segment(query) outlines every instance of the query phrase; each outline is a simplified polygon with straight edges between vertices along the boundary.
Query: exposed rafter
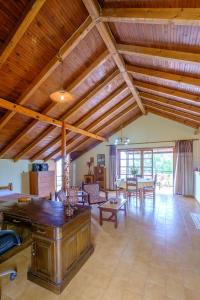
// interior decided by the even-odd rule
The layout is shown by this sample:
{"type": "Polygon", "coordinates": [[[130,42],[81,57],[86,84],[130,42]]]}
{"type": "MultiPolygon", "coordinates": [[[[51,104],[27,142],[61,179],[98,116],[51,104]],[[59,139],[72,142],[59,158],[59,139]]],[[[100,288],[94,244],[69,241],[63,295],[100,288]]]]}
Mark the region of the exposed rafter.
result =
{"type": "Polygon", "coordinates": [[[177,101],[194,105],[194,107],[196,106],[200,107],[200,96],[191,94],[165,87],[152,84],[135,80],[134,82],[136,87],[141,91],[150,93],[163,97],[168,97],[177,101]]]}
{"type": "MultiPolygon", "coordinates": [[[[97,87],[90,92],[86,97],[79,101],[65,112],[60,118],[61,121],[65,121],[83,105],[86,104],[87,101],[93,97],[108,85],[109,85],[111,81],[116,79],[120,75],[118,71],[114,71],[111,75],[106,78],[101,84],[97,85],[97,87]]],[[[26,147],[19,153],[14,157],[15,162],[17,160],[18,160],[34,148],[37,144],[54,130],[54,126],[51,126],[48,128],[32,141],[33,142],[26,147]]]]}
{"type": "Polygon", "coordinates": [[[135,74],[141,74],[145,76],[149,77],[149,76],[156,79],[160,79],[175,82],[178,86],[181,84],[185,84],[190,86],[194,88],[199,88],[200,86],[200,79],[183,75],[173,74],[174,73],[165,72],[148,68],[139,67],[137,66],[127,65],[127,68],[128,72],[134,75],[135,74]]]}
{"type": "Polygon", "coordinates": [[[146,105],[147,111],[160,116],[164,118],[169,119],[173,121],[175,121],[184,125],[197,129],[199,129],[199,127],[195,124],[192,122],[188,120],[186,120],[179,115],[179,116],[172,114],[165,109],[160,109],[162,108],[155,107],[148,105],[146,105]]]}
{"type": "Polygon", "coordinates": [[[137,55],[141,56],[146,57],[160,58],[172,61],[187,63],[194,63],[200,66],[200,54],[196,53],[187,52],[164,49],[148,47],[139,46],[135,45],[121,44],[117,44],[117,48],[118,52],[122,54],[133,55],[137,55]]]}
{"type": "Polygon", "coordinates": [[[200,26],[200,8],[107,8],[102,11],[100,18],[101,21],[110,22],[119,22],[136,23],[159,24],[166,24],[189,25],[193,25],[200,26]]]}
{"type": "MultiPolygon", "coordinates": [[[[132,117],[125,122],[123,122],[123,127],[127,126],[131,123],[135,121],[141,116],[142,116],[142,114],[140,111],[137,113],[132,117]]],[[[80,156],[87,152],[89,150],[93,148],[99,144],[100,142],[96,141],[98,142],[92,143],[92,145],[88,147],[77,156],[76,159],[80,156]]],[[[113,130],[111,131],[107,134],[107,138],[108,138],[120,130],[121,126],[121,125],[119,126],[113,130]]],[[[61,157],[59,156],[54,159],[56,160],[60,158],[61,157]]],[[[79,146],[82,146],[85,142],[84,142],[79,146]]],[[[78,150],[78,146],[75,150],[75,152],[77,148],[78,150]]],[[[87,140],[88,140],[87,138],[86,142],[87,140]]]]}
{"type": "MultiPolygon", "coordinates": [[[[41,122],[47,123],[55,126],[58,127],[62,128],[63,124],[63,122],[47,116],[22,106],[15,104],[4,99],[0,98],[0,107],[7,109],[26,116],[39,120],[41,122]]],[[[105,141],[105,138],[98,136],[95,135],[91,133],[76,127],[70,124],[65,123],[65,128],[71,131],[92,137],[93,138],[98,139],[102,141],[105,141]]]]}
{"type": "Polygon", "coordinates": [[[36,1],[32,1],[32,4],[27,13],[25,13],[22,19],[15,30],[13,34],[12,32],[12,36],[8,37],[8,39],[5,44],[1,52],[0,57],[0,69],[4,63],[5,63],[9,56],[12,52],[32,22],[37,15],[40,10],[46,1],[47,0],[34,0],[36,1]]]}
{"type": "Polygon", "coordinates": [[[168,108],[164,106],[156,104],[156,105],[151,103],[150,101],[145,100],[144,102],[146,107],[152,109],[162,112],[167,115],[169,115],[172,117],[174,117],[174,121],[178,120],[176,119],[182,120],[182,124],[183,122],[184,124],[195,128],[199,128],[200,124],[199,122],[194,120],[189,114],[182,112],[174,110],[175,109],[168,108]]]}
{"type": "MultiPolygon", "coordinates": [[[[108,97],[103,100],[98,104],[82,117],[77,121],[74,124],[73,122],[73,126],[80,126],[93,115],[99,110],[110,102],[117,97],[120,97],[127,89],[126,85],[123,85],[115,91],[108,97]]],[[[46,146],[44,147],[32,157],[31,156],[31,161],[37,160],[37,159],[41,158],[46,151],[48,151],[49,148],[53,147],[61,141],[61,137],[59,135],[57,138],[52,141],[46,146]]],[[[72,139],[72,140],[76,138],[76,136],[75,135],[72,139]]]]}
{"type": "MultiPolygon", "coordinates": [[[[79,87],[83,81],[87,79],[90,75],[106,61],[109,57],[110,56],[108,51],[106,51],[100,55],[95,62],[94,62],[74,81],[68,87],[68,89],[72,94],[75,89],[79,87]]],[[[19,135],[18,135],[7,144],[0,152],[0,158],[1,158],[18,143],[32,130],[33,130],[38,123],[38,121],[34,120],[27,126],[23,129],[19,135]]],[[[53,101],[50,105],[41,112],[43,114],[48,114],[56,105],[53,101]]],[[[46,135],[50,133],[51,131],[49,128],[46,132],[46,135]]],[[[50,128],[54,131],[54,126],[50,128]]],[[[44,135],[42,135],[42,138],[44,138],[44,135]]]]}
{"type": "Polygon", "coordinates": [[[173,109],[176,110],[188,113],[189,114],[191,114],[191,118],[193,115],[194,120],[199,121],[200,123],[200,108],[198,107],[194,107],[194,106],[183,103],[177,102],[179,101],[172,100],[158,96],[142,92],[140,94],[141,98],[145,100],[149,100],[156,104],[159,104],[173,109]]]}
{"type": "MultiPolygon", "coordinates": [[[[85,127],[89,130],[93,130],[92,129],[97,127],[103,120],[109,116],[123,105],[129,101],[130,101],[132,97],[130,96],[128,96],[117,104],[117,105],[112,108],[103,115],[90,124],[88,127],[85,127]]],[[[132,110],[135,110],[137,107],[136,103],[132,104],[119,113],[111,119],[105,123],[99,128],[94,131],[95,133],[99,132],[105,128],[110,125],[124,115],[132,110]]],[[[70,152],[75,149],[75,147],[81,143],[79,142],[83,143],[82,138],[77,136],[77,137],[75,140],[74,138],[67,142],[67,146],[70,146],[68,150],[68,152],[70,152]]],[[[55,156],[55,155],[61,151],[61,148],[59,147],[49,155],[43,159],[46,161],[50,159],[55,156]]],[[[84,139],[84,143],[87,140],[89,139],[84,139]]]]}
{"type": "MultiPolygon", "coordinates": [[[[60,49],[58,52],[33,81],[30,85],[20,97],[17,102],[17,104],[24,105],[30,98],[33,94],[46,79],[50,76],[60,63],[59,56],[61,56],[63,60],[66,57],[71,53],[81,40],[83,40],[89,31],[93,28],[94,24],[89,16],[85,21],[78,29],[65,43],[60,49]]],[[[15,112],[8,112],[1,118],[0,123],[0,131],[15,114],[15,112]]],[[[50,112],[52,108],[52,104],[51,106],[50,104],[49,109],[46,109],[46,113],[50,112]]]]}
{"type": "Polygon", "coordinates": [[[122,56],[118,53],[116,45],[116,43],[108,25],[98,21],[101,12],[100,7],[97,1],[98,0],[82,0],[85,5],[89,13],[92,18],[96,23],[96,27],[98,31],[106,45],[113,58],[123,77],[138,105],[142,112],[143,113],[145,113],[145,110],[141,100],[135,87],[133,81],[131,77],[127,72],[125,64],[122,56]]]}

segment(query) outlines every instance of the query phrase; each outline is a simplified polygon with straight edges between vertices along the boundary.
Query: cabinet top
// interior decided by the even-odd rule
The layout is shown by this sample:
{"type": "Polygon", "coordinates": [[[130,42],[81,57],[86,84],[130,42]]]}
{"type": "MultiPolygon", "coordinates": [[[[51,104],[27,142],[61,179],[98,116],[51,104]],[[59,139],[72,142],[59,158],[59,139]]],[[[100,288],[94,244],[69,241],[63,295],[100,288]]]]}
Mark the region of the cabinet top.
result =
{"type": "Polygon", "coordinates": [[[80,204],[72,217],[66,217],[66,209],[62,202],[55,201],[36,199],[38,200],[34,199],[27,203],[20,203],[13,201],[5,202],[1,204],[0,210],[5,216],[9,216],[19,220],[28,222],[32,224],[44,225],[52,227],[61,227],[68,223],[69,223],[80,215],[90,211],[90,207],[83,207],[80,204]]]}

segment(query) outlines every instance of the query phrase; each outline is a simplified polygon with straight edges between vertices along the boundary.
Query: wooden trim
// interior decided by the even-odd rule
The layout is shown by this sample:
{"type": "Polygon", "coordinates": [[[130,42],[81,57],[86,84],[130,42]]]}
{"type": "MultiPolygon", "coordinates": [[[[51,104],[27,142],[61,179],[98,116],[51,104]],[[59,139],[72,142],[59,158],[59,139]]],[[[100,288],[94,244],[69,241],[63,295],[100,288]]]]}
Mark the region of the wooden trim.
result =
{"type": "MultiPolygon", "coordinates": [[[[108,59],[110,55],[109,55],[108,51],[105,51],[98,57],[96,61],[89,66],[76,80],[72,82],[68,89],[71,92],[79,86],[85,80],[90,76],[92,72],[93,72],[98,68],[108,59]]],[[[1,158],[11,149],[25,137],[25,135],[29,133],[38,123],[38,121],[34,120],[27,126],[29,127],[23,128],[25,129],[9,143],[0,151],[0,158],[1,158]]],[[[41,112],[43,114],[47,114],[57,105],[53,101],[50,105],[41,112]]],[[[8,112],[8,114],[15,114],[15,112],[8,112]]],[[[41,139],[36,139],[38,144],[41,139]]],[[[55,126],[52,126],[51,130],[54,130],[55,126]]],[[[30,144],[28,148],[30,152],[30,144]]],[[[42,138],[44,138],[44,136],[42,133],[42,138]]],[[[24,154],[28,152],[23,152],[24,154]]],[[[48,131],[49,135],[50,131],[48,131]]],[[[79,103],[82,101],[78,102],[79,103]]],[[[35,143],[34,146],[36,145],[35,143]]]]}
{"type": "Polygon", "coordinates": [[[158,96],[142,92],[141,91],[140,95],[142,99],[150,101],[156,104],[160,104],[167,107],[174,109],[178,111],[186,112],[187,113],[192,115],[190,116],[195,118],[193,119],[196,120],[200,121],[200,107],[194,107],[194,106],[183,103],[181,103],[175,100],[172,100],[168,99],[158,96]]]}
{"type": "Polygon", "coordinates": [[[134,85],[132,78],[127,72],[123,58],[118,52],[116,47],[116,43],[111,31],[107,24],[105,24],[101,22],[96,22],[100,16],[101,9],[97,1],[98,0],[83,0],[83,2],[92,18],[96,23],[96,27],[103,40],[107,47],[112,57],[120,71],[125,81],[137,103],[143,114],[144,113],[145,115],[145,110],[139,95],[134,85]]]}
{"type": "Polygon", "coordinates": [[[199,128],[199,126],[193,122],[179,115],[175,114],[175,113],[170,111],[170,112],[165,108],[155,107],[151,105],[147,104],[144,105],[147,107],[147,111],[161,116],[162,117],[173,120],[174,121],[178,122],[190,127],[197,129],[199,128]]]}
{"type": "MultiPolygon", "coordinates": [[[[86,97],[79,101],[74,105],[66,111],[67,112],[63,114],[61,118],[61,121],[65,121],[68,118],[84,104],[91,98],[95,96],[99,91],[107,86],[113,80],[117,78],[118,78],[119,74],[118,71],[115,71],[109,76],[99,85],[86,96],[86,97]]],[[[49,128],[42,133],[30,144],[25,148],[16,156],[15,156],[14,160],[17,160],[24,156],[24,155],[36,146],[42,139],[53,131],[55,127],[54,126],[50,126],[49,128]]]]}
{"type": "Polygon", "coordinates": [[[200,26],[200,8],[107,8],[103,9],[100,17],[100,21],[109,22],[118,22],[135,23],[158,24],[167,24],[186,25],[190,25],[200,26]]]}
{"type": "Polygon", "coordinates": [[[152,94],[157,95],[163,97],[169,97],[169,96],[177,101],[183,102],[186,103],[194,105],[192,106],[196,106],[200,107],[200,96],[193,94],[191,94],[177,90],[161,86],[148,83],[134,80],[135,86],[141,91],[149,93],[154,93],[152,94]]]}
{"type": "Polygon", "coordinates": [[[156,79],[160,79],[169,81],[176,82],[177,86],[177,88],[180,84],[184,84],[189,85],[193,88],[199,88],[200,84],[200,79],[198,78],[191,77],[182,75],[175,74],[157,70],[146,68],[129,65],[127,65],[127,71],[132,74],[141,74],[145,76],[149,77],[149,76],[156,79]]]}
{"type": "Polygon", "coordinates": [[[0,69],[2,66],[6,61],[16,46],[17,44],[23,36],[26,31],[37,15],[44,4],[45,4],[46,0],[34,0],[32,4],[28,11],[23,17],[23,18],[20,23],[17,27],[15,31],[6,43],[0,56],[0,69]]]}
{"type": "MultiPolygon", "coordinates": [[[[69,55],[78,44],[81,40],[83,40],[89,31],[93,28],[94,24],[89,16],[84,22],[64,44],[59,50],[58,52],[44,68],[40,73],[32,82],[30,85],[20,97],[17,102],[17,104],[23,105],[24,104],[29,100],[31,96],[39,87],[53,72],[58,66],[60,63],[59,59],[59,55],[64,59],[65,57],[69,55]]],[[[15,112],[7,112],[0,121],[0,131],[15,114],[15,112]]]]}
{"type": "MultiPolygon", "coordinates": [[[[74,124],[73,122],[73,126],[79,126],[87,120],[100,109],[104,106],[106,105],[115,98],[118,97],[125,92],[127,88],[126,85],[123,85],[115,91],[108,97],[103,100],[98,104],[82,117],[77,121],[74,124]]],[[[60,142],[60,137],[58,136],[57,138],[52,141],[46,146],[44,147],[39,151],[32,157],[31,156],[31,161],[37,160],[37,159],[41,158],[42,154],[48,150],[50,148],[54,146],[59,142],[60,142]]]]}
{"type": "Polygon", "coordinates": [[[186,63],[191,63],[200,64],[200,54],[196,53],[185,52],[181,51],[177,51],[165,49],[156,48],[139,46],[135,45],[121,44],[117,44],[117,49],[120,54],[133,55],[137,55],[147,57],[160,58],[168,60],[176,61],[186,63]]]}

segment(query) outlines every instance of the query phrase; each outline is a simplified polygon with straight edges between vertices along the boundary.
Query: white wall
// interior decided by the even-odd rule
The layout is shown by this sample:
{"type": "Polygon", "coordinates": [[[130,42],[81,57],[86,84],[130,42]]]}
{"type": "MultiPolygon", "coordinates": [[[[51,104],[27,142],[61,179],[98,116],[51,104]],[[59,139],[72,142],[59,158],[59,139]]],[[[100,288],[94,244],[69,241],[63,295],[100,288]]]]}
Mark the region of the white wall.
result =
{"type": "MultiPolygon", "coordinates": [[[[159,147],[174,146],[175,142],[168,142],[162,143],[158,141],[167,141],[187,139],[196,139],[200,138],[200,136],[194,134],[194,129],[181,124],[149,113],[149,114],[141,117],[134,122],[133,122],[123,129],[123,136],[129,137],[131,141],[128,146],[121,146],[118,148],[136,148],[155,147],[159,147]],[[150,142],[149,144],[131,145],[131,143],[143,143],[145,142],[150,142]],[[151,143],[153,142],[159,142],[157,143],[151,143]]],[[[96,166],[97,154],[105,154],[106,162],[106,167],[108,171],[109,150],[108,144],[113,144],[115,139],[120,133],[118,132],[111,137],[108,142],[102,143],[89,151],[77,159],[74,163],[73,169],[75,173],[73,176],[74,180],[73,184],[79,185],[83,181],[83,177],[87,172],[88,168],[87,167],[86,162],[89,161],[90,157],[94,157],[96,166]]],[[[200,166],[200,141],[194,141],[194,160],[195,166],[200,166]]],[[[107,186],[109,186],[108,172],[107,173],[107,186]]]]}
{"type": "MultiPolygon", "coordinates": [[[[31,164],[29,160],[20,160],[16,162],[12,160],[6,159],[0,159],[0,186],[8,185],[9,182],[13,183],[13,190],[17,192],[25,193],[29,193],[29,173],[28,173],[31,169],[31,164]]],[[[48,162],[50,171],[51,170],[55,170],[55,164],[52,160],[48,162]]]]}

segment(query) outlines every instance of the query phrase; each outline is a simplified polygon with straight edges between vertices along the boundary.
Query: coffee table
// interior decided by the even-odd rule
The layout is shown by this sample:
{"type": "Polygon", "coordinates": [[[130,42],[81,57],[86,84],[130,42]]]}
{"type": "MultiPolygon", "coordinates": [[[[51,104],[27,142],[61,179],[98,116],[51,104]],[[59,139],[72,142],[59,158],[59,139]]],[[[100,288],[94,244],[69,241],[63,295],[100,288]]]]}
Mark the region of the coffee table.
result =
{"type": "Polygon", "coordinates": [[[103,225],[103,221],[106,221],[115,223],[115,228],[117,228],[118,224],[118,220],[117,215],[119,211],[124,211],[124,212],[126,216],[127,210],[127,199],[123,198],[111,198],[106,202],[104,203],[99,206],[100,214],[100,225],[103,225]],[[112,214],[108,217],[103,216],[103,212],[109,212],[112,214]],[[112,203],[110,202],[114,200],[117,200],[117,203],[112,203]]]}

